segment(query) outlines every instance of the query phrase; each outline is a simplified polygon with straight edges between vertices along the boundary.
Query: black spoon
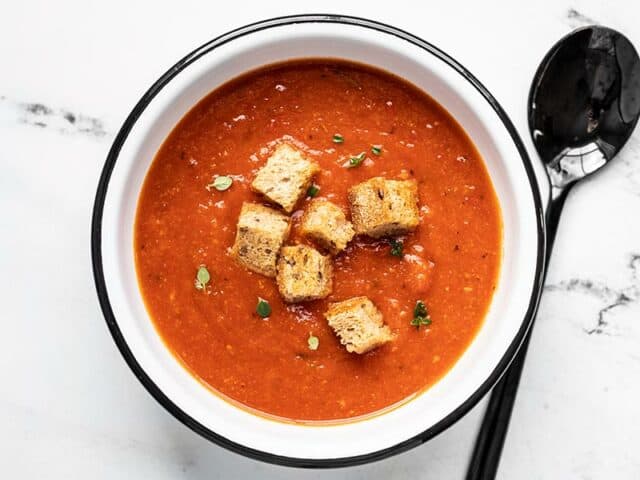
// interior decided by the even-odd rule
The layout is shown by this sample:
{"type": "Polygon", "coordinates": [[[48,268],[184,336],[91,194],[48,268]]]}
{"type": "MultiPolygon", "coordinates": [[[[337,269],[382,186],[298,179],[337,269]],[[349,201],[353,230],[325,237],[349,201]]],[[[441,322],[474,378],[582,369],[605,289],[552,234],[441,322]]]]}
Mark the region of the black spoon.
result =
{"type": "MultiPolygon", "coordinates": [[[[530,132],[536,148],[544,164],[550,183],[550,198],[546,215],[547,242],[546,249],[546,265],[548,265],[562,209],[568,193],[577,182],[600,169],[616,155],[629,138],[640,116],[640,60],[634,47],[626,37],[615,30],[598,26],[588,26],[574,31],[559,41],[548,53],[537,70],[530,90],[528,115],[530,132]]],[[[529,343],[531,328],[509,368],[494,388],[476,442],[467,474],[467,480],[493,480],[496,475],[529,343]]]]}

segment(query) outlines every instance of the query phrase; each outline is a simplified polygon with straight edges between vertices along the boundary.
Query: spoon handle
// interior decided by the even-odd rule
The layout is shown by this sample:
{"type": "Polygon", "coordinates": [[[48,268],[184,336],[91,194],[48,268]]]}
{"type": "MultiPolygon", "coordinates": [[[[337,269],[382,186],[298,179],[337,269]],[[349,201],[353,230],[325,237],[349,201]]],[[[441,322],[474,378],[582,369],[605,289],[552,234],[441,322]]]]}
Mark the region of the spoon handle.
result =
{"type": "MultiPolygon", "coordinates": [[[[496,476],[513,408],[515,401],[533,326],[534,318],[521,346],[508,369],[493,389],[476,441],[467,473],[466,480],[493,480],[496,476]]],[[[546,244],[545,277],[548,270],[549,261],[564,203],[573,184],[570,184],[563,188],[552,187],[550,200],[546,213],[546,244]]]]}

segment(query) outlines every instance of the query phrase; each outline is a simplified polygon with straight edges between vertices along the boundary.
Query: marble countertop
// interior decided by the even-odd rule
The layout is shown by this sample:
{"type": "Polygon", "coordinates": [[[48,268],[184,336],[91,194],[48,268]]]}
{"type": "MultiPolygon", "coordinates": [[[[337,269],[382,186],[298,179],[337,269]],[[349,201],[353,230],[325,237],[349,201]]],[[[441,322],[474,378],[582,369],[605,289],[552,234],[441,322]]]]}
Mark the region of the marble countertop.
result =
{"type": "MultiPolygon", "coordinates": [[[[154,80],[186,52],[229,29],[265,18],[302,11],[301,4],[292,1],[254,2],[237,1],[221,10],[212,2],[115,2],[27,0],[6,5],[0,17],[0,232],[0,298],[4,313],[0,338],[0,466],[6,478],[237,478],[462,479],[485,402],[448,430],[420,448],[372,465],[334,471],[302,471],[267,465],[228,452],[197,436],[163,410],[134,378],[113,343],[100,312],[93,284],[89,245],[91,208],[99,175],[113,136],[136,101],[154,80]]],[[[567,202],[498,478],[631,479],[640,475],[640,260],[640,133],[638,129],[614,164],[574,189],[567,202]]],[[[525,102],[531,78],[541,57],[556,40],[579,25],[598,22],[623,31],[640,47],[640,4],[591,0],[518,2],[440,2],[431,5],[399,0],[383,6],[327,0],[305,10],[339,12],[381,20],[414,33],[438,45],[471,70],[490,89],[506,109],[536,160],[527,131],[525,102]]]]}

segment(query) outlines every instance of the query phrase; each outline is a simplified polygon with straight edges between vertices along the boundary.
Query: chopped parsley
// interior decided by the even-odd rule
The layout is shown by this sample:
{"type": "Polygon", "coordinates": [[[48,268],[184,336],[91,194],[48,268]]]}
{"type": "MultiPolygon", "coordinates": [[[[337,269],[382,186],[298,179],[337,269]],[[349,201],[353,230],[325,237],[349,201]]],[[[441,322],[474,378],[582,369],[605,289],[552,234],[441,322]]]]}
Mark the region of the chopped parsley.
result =
{"type": "Polygon", "coordinates": [[[207,190],[214,188],[219,191],[224,191],[230,188],[234,180],[230,176],[222,175],[215,178],[212,183],[206,186],[207,190]]]}
{"type": "Polygon", "coordinates": [[[341,134],[337,133],[333,135],[332,139],[333,143],[340,144],[344,143],[344,138],[341,134]]]}
{"type": "Polygon", "coordinates": [[[423,301],[419,300],[416,303],[414,310],[414,316],[411,321],[411,325],[415,326],[417,330],[422,326],[429,326],[432,322],[431,318],[423,301]]]}
{"type": "Polygon", "coordinates": [[[314,184],[313,184],[308,188],[307,192],[307,196],[311,198],[312,198],[316,197],[320,190],[320,187],[314,184]]]}
{"type": "Polygon", "coordinates": [[[389,240],[390,246],[390,254],[393,256],[401,258],[403,257],[403,242],[399,240],[395,239],[391,239],[389,240]]]}
{"type": "Polygon", "coordinates": [[[372,145],[371,147],[371,151],[374,155],[379,156],[381,155],[382,151],[382,145],[372,145]]]}
{"type": "Polygon", "coordinates": [[[310,334],[308,338],[308,346],[310,350],[317,350],[319,346],[319,338],[311,334],[310,334]]]}
{"type": "Polygon", "coordinates": [[[198,290],[204,290],[206,287],[210,280],[210,274],[206,266],[202,265],[197,269],[196,277],[194,281],[195,287],[198,290]]]}
{"type": "Polygon", "coordinates": [[[272,310],[271,309],[270,304],[265,300],[259,297],[258,302],[256,308],[256,312],[261,318],[265,318],[269,316],[270,315],[272,310]]]}
{"type": "Polygon", "coordinates": [[[348,168],[353,168],[357,167],[362,164],[363,161],[365,160],[366,154],[365,152],[361,152],[361,153],[355,156],[350,157],[347,165],[345,166],[348,168]]]}

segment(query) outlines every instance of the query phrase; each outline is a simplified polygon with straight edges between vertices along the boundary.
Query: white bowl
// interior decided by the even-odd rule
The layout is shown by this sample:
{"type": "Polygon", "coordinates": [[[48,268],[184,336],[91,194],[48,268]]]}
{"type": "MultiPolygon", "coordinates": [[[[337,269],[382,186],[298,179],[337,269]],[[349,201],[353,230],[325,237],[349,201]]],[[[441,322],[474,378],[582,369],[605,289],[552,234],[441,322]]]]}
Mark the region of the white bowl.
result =
{"type": "Polygon", "coordinates": [[[418,445],[442,431],[464,415],[496,382],[514,356],[535,312],[541,287],[544,258],[544,232],[540,197],[529,160],[514,128],[499,104],[468,71],[435,47],[410,34],[376,22],[343,16],[307,15],[269,20],[238,29],[207,43],[181,60],[157,81],[134,108],[116,138],[107,159],[96,196],[92,229],[92,249],[95,279],[101,306],[112,334],[127,363],[151,394],[171,413],[201,435],[236,452],[270,462],[299,466],[341,466],[373,461],[418,445]],[[503,263],[498,286],[482,328],[460,359],[438,383],[402,406],[363,420],[328,426],[301,425],[270,420],[237,407],[214,394],[186,371],[163,344],[146,310],[139,291],[134,263],[133,237],[134,215],[143,180],[158,148],[177,122],[205,95],[227,81],[257,67],[285,60],[310,57],[342,58],[376,66],[400,76],[426,91],[453,115],[475,143],[485,161],[501,204],[504,226],[503,263]]]}

